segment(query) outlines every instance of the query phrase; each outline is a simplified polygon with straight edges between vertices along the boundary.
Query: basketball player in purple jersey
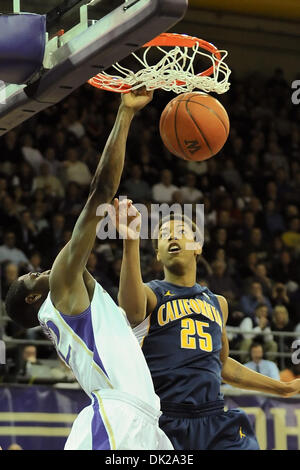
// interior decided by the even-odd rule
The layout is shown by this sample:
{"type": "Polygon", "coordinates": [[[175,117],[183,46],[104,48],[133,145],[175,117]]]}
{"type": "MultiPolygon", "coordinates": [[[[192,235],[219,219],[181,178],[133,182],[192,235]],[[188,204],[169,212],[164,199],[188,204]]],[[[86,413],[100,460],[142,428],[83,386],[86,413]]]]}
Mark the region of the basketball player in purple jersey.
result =
{"type": "Polygon", "coordinates": [[[240,410],[224,411],[224,402],[220,387],[222,381],[239,388],[280,395],[286,398],[300,392],[300,379],[286,383],[275,380],[253,371],[234,360],[228,357],[229,347],[225,328],[228,315],[228,306],[225,298],[196,283],[196,269],[197,257],[202,253],[202,247],[198,242],[193,250],[187,248],[187,244],[195,241],[196,226],[188,219],[170,217],[163,219],[159,225],[158,240],[153,240],[158,261],[162,261],[164,272],[164,281],[156,280],[143,284],[140,266],[139,239],[131,227],[135,226],[139,232],[140,215],[130,201],[115,199],[114,204],[117,216],[123,214],[122,222],[117,227],[124,239],[119,295],[119,305],[126,310],[128,318],[141,345],[152,375],[155,389],[161,400],[161,407],[163,414],[160,419],[160,425],[172,442],[176,450],[224,450],[228,449],[247,450],[255,450],[259,448],[256,438],[245,413],[240,410]]]}
{"type": "Polygon", "coordinates": [[[6,309],[9,316],[16,322],[26,328],[35,327],[40,323],[52,340],[59,356],[72,370],[78,382],[91,399],[91,404],[82,410],[75,421],[65,449],[98,450],[131,450],[135,449],[156,450],[161,449],[168,450],[173,448],[168,438],[159,428],[158,419],[161,413],[159,398],[155,393],[149,369],[136,338],[132,332],[124,313],[90,274],[85,267],[95,242],[97,225],[101,219],[97,214],[98,205],[110,203],[118,188],[124,164],[126,141],[131,122],[135,114],[145,106],[152,98],[152,92],[141,91],[123,95],[114,126],[105,147],[91,184],[88,199],[75,225],[71,239],[60,252],[55,260],[51,270],[43,273],[30,273],[20,277],[11,286],[6,298],[6,309]]]}

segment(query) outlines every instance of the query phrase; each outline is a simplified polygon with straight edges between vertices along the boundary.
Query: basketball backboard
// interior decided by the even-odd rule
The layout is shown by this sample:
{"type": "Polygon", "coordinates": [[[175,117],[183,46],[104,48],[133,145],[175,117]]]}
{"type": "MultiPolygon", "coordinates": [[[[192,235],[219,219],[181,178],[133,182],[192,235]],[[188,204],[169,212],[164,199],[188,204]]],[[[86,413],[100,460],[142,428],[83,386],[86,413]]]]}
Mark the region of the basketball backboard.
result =
{"type": "MultiPolygon", "coordinates": [[[[117,7],[107,12],[107,0],[78,1],[74,0],[66,0],[62,2],[53,1],[54,8],[65,6],[69,14],[68,5],[80,6],[80,20],[70,29],[60,36],[54,35],[51,39],[47,38],[43,69],[31,84],[22,85],[4,84],[0,88],[0,135],[3,135],[35,114],[60,101],[88,80],[97,72],[104,70],[116,62],[124,58],[139,47],[159,34],[169,29],[183,17],[187,8],[187,0],[143,0],[113,1],[109,3],[117,7]],[[101,7],[101,19],[95,19],[95,9],[101,7]]],[[[56,24],[65,25],[59,21],[59,14],[56,22],[52,7],[52,18],[49,12],[49,31],[56,24]]],[[[22,1],[14,0],[13,5],[16,12],[22,11],[22,1]]],[[[48,1],[43,2],[43,7],[49,5],[48,1]]]]}

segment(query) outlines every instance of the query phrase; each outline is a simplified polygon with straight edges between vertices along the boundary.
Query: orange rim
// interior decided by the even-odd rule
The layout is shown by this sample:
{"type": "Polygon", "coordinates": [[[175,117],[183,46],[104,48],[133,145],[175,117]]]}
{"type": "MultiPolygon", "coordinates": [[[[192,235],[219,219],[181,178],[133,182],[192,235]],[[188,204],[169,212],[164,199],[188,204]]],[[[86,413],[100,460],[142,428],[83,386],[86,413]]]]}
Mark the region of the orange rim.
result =
{"type": "MultiPolygon", "coordinates": [[[[183,34],[173,33],[163,33],[158,36],[142,46],[142,47],[161,46],[167,46],[192,47],[197,44],[203,49],[211,52],[214,57],[217,61],[221,60],[221,55],[219,50],[213,44],[199,38],[183,34]]],[[[214,68],[212,65],[211,67],[197,75],[201,76],[210,76],[213,72],[214,68]]],[[[179,82],[184,84],[186,82],[179,82]]]]}
{"type": "MultiPolygon", "coordinates": [[[[218,63],[221,58],[221,52],[211,43],[202,39],[184,34],[172,33],[163,33],[140,47],[146,48],[149,47],[161,47],[166,46],[173,47],[177,46],[182,47],[187,47],[191,48],[197,44],[203,49],[211,53],[218,63]]],[[[104,90],[113,91],[121,93],[128,93],[132,86],[125,84],[122,85],[122,78],[115,80],[115,85],[111,84],[111,80],[105,75],[100,73],[88,81],[89,84],[93,86],[104,90]],[[102,82],[97,83],[98,79],[102,82]]],[[[211,76],[214,70],[214,65],[204,71],[198,74],[198,76],[211,76]]],[[[177,85],[184,85],[186,82],[176,80],[177,85]]]]}

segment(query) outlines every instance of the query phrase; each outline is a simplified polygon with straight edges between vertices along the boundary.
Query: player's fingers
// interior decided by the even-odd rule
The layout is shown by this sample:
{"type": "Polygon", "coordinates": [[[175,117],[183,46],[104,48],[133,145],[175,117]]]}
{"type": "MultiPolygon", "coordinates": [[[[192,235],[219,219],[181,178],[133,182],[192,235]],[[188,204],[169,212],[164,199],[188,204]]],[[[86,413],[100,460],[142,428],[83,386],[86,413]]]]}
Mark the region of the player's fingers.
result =
{"type": "Polygon", "coordinates": [[[137,96],[145,94],[146,90],[146,88],[147,87],[143,86],[137,89],[133,90],[132,89],[132,93],[137,96]]]}
{"type": "Polygon", "coordinates": [[[147,93],[148,96],[151,97],[152,100],[154,94],[154,90],[148,90],[147,93]]]}

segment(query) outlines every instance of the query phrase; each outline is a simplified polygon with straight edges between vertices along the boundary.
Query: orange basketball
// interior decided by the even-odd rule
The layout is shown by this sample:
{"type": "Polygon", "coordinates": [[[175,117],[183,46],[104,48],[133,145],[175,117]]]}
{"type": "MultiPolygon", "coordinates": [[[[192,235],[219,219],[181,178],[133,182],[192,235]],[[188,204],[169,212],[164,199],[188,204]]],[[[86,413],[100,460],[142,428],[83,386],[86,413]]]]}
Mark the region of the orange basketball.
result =
{"type": "Polygon", "coordinates": [[[187,92],[179,95],[168,103],[161,115],[160,122],[160,134],[164,144],[171,153],[177,156],[187,160],[201,161],[210,158],[219,152],[224,145],[228,137],[230,125],[228,114],[225,109],[219,101],[210,95],[200,92],[187,92]]]}

